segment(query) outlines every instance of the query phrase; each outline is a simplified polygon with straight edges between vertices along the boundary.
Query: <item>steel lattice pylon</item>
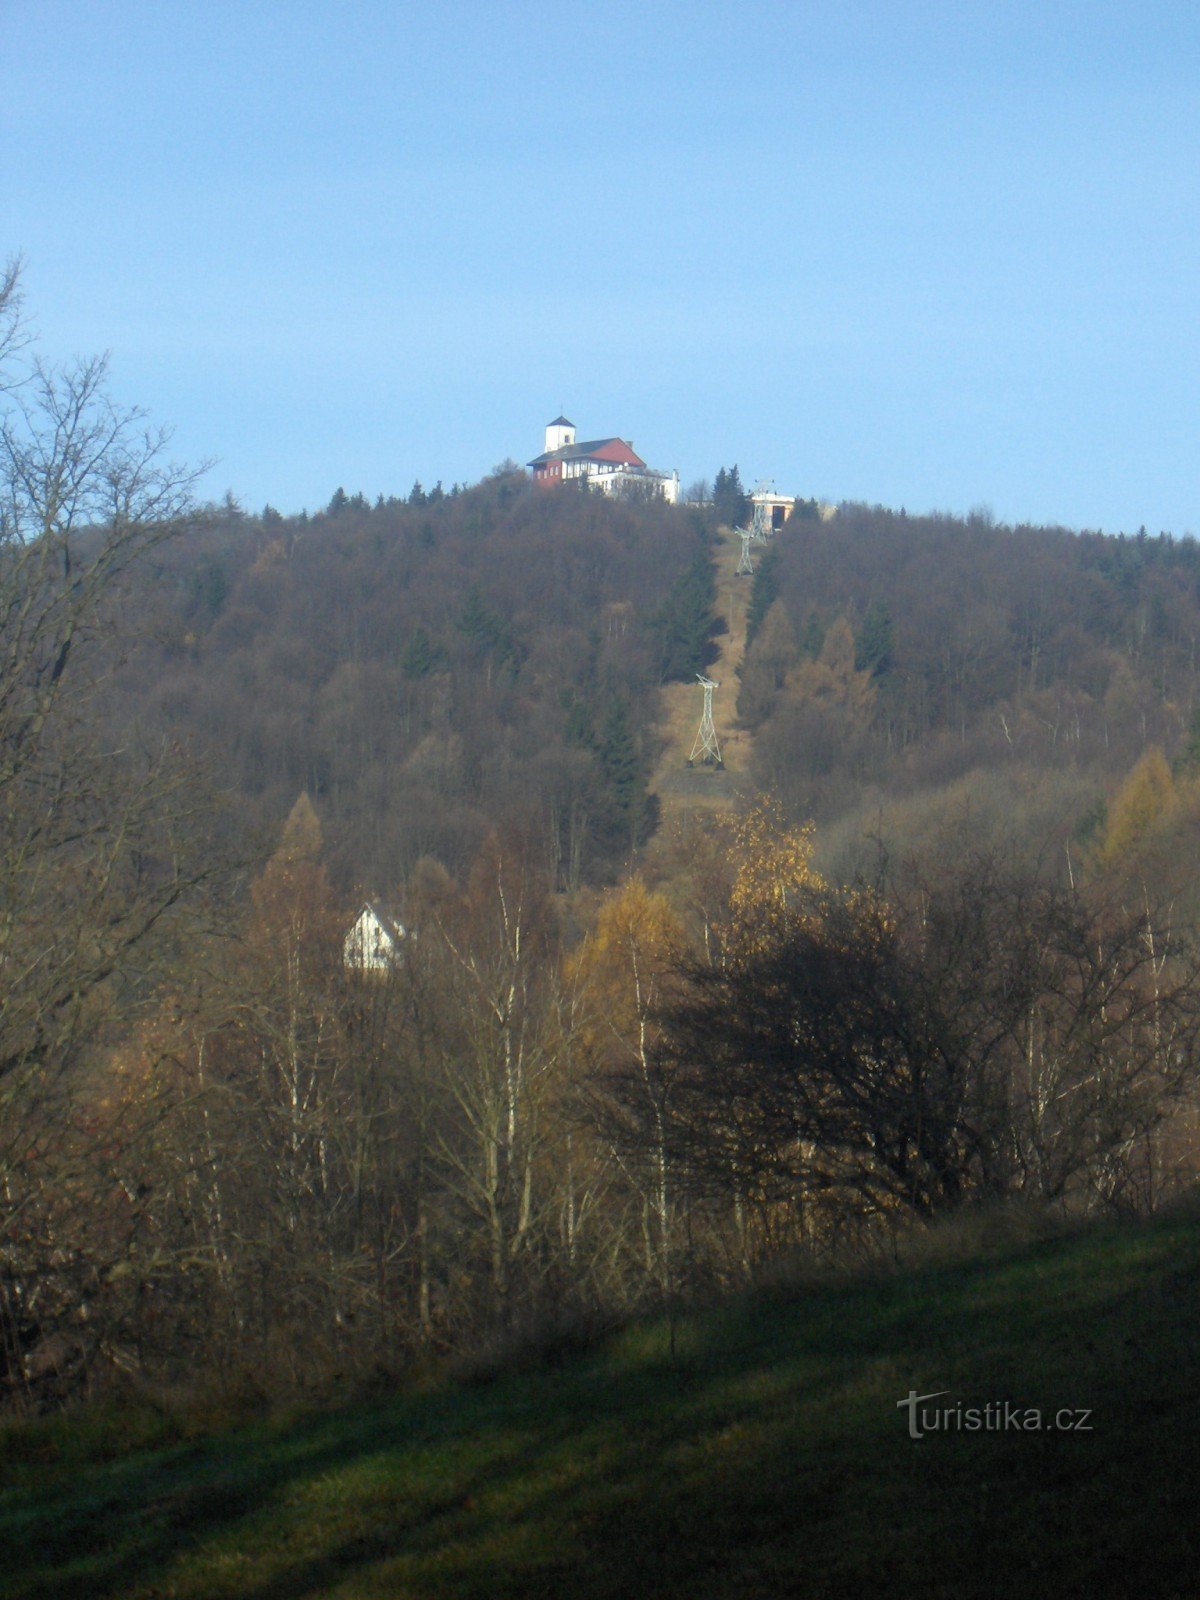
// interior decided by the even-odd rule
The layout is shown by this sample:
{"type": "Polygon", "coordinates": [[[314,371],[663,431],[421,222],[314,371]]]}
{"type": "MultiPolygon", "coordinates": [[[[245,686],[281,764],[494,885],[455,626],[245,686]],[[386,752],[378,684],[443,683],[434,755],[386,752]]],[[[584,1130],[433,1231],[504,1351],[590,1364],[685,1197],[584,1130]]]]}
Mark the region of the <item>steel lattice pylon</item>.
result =
{"type": "Polygon", "coordinates": [[[687,765],[693,767],[698,757],[702,764],[723,768],[723,762],[712,716],[712,693],[719,687],[719,683],[697,673],[697,680],[702,687],[704,696],[703,714],[687,765]]]}
{"type": "Polygon", "coordinates": [[[735,571],[735,575],[752,575],[754,571],[754,563],[750,551],[750,547],[755,537],[753,531],[748,529],[739,529],[738,532],[742,545],[741,553],[735,571]]]}

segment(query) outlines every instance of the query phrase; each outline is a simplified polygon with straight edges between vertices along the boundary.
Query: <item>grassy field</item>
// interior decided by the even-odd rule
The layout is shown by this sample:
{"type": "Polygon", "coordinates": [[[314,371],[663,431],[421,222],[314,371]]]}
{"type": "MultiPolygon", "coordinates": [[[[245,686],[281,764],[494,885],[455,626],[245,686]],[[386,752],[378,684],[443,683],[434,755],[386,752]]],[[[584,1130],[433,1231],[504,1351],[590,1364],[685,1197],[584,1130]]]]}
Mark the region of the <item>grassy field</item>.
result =
{"type": "Polygon", "coordinates": [[[470,1597],[955,1596],[1193,1596],[1200,1592],[1200,1222],[1181,1216],[1012,1247],[968,1263],[933,1264],[836,1285],[763,1291],[682,1325],[673,1363],[662,1326],[638,1326],[581,1359],[471,1385],[451,1384],[343,1411],[170,1444],[163,1419],[83,1416],[9,1430],[0,1440],[0,1595],[104,1597],[470,1597]],[[1006,1403],[1042,1410],[1043,1430],[986,1427],[909,1435],[907,1393],[949,1392],[931,1406],[966,1409],[1006,1403]],[[1062,1408],[1088,1409],[1087,1430],[1048,1427],[1062,1408]]]}

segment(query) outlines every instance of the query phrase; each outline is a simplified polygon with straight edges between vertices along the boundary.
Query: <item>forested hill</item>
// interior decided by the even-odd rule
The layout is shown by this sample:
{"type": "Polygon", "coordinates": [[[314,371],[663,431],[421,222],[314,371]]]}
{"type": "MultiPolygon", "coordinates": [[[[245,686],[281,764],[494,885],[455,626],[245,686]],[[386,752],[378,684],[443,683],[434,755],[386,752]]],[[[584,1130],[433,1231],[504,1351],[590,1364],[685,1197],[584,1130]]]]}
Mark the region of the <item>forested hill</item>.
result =
{"type": "MultiPolygon", "coordinates": [[[[656,826],[649,778],[660,750],[660,684],[690,677],[709,661],[728,596],[713,593],[713,512],[534,488],[519,474],[499,474],[468,490],[370,504],[341,494],[311,519],[213,513],[148,559],[129,598],[141,638],[117,681],[119,710],[214,755],[243,822],[261,821],[269,837],[304,788],[320,808],[330,866],[343,889],[391,890],[427,855],[460,872],[496,824],[520,824],[562,888],[615,880],[656,826]]],[[[736,714],[753,736],[752,780],[781,799],[793,818],[816,817],[827,864],[861,865],[864,836],[882,834],[892,852],[936,850],[950,814],[968,817],[974,844],[1014,837],[1032,852],[1110,849],[1111,806],[1138,769],[1153,821],[1191,828],[1197,820],[1200,550],[1192,540],[1083,534],[845,505],[829,523],[800,511],[759,558],[750,589],[749,643],[736,692],[736,714]]],[[[732,693],[719,708],[727,726],[735,711],[732,693]]]]}
{"type": "Polygon", "coordinates": [[[339,491],[326,511],[308,519],[214,513],[146,560],[128,597],[140,638],[117,683],[119,710],[213,755],[245,818],[275,828],[303,788],[319,805],[332,869],[345,888],[392,889],[423,854],[457,870],[472,858],[489,827],[516,822],[534,834],[561,887],[610,878],[655,821],[646,783],[656,754],[657,686],[702,666],[713,621],[709,518],[697,511],[532,488],[520,474],[499,474],[468,490],[370,504],[339,491]]]}
{"type": "Polygon", "coordinates": [[[813,816],[845,841],[883,826],[894,846],[919,848],[944,824],[948,807],[969,816],[976,837],[1001,829],[1041,851],[1052,838],[1062,864],[1062,842],[1103,843],[1107,808],[1141,761],[1157,762],[1158,810],[1179,820],[1177,803],[1197,764],[1196,708],[1200,698],[1200,547],[1192,539],[1117,537],[1047,528],[993,526],[987,518],[917,517],[845,504],[832,522],[794,519],[757,566],[738,710],[755,735],[755,776],[785,799],[793,814],[813,816]]]}

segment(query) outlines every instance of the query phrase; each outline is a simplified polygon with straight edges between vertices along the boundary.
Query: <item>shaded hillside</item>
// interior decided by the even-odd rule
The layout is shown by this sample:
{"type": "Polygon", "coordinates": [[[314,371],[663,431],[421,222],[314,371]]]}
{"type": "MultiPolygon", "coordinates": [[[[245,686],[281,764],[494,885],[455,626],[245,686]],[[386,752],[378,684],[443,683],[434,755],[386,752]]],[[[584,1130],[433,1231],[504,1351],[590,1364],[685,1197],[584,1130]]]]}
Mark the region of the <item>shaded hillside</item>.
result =
{"type": "Polygon", "coordinates": [[[975,1261],[748,1297],[679,1327],[674,1361],[662,1326],[635,1327],[598,1355],[537,1364],[486,1385],[440,1387],[335,1414],[183,1444],[162,1413],[110,1419],[129,1444],[158,1447],[124,1455],[92,1418],[10,1431],[0,1483],[1,1595],[12,1597],[287,1596],[622,1596],[854,1596],[881,1591],[896,1597],[1169,1596],[1193,1592],[1198,1519],[1190,1475],[1200,1411],[1200,1238],[1194,1220],[1161,1220],[1015,1248],[975,1261]],[[912,1438],[904,1398],[914,1392],[959,1418],[912,1438]]]}
{"type": "Polygon", "coordinates": [[[516,820],[537,838],[561,886],[609,876],[654,823],[646,784],[656,756],[657,686],[701,661],[712,618],[706,593],[697,600],[690,573],[707,568],[708,528],[698,514],[571,492],[536,492],[521,477],[501,475],[465,492],[369,505],[341,494],[313,519],[213,518],[154,558],[127,599],[142,621],[143,643],[120,677],[118,708],[211,751],[249,816],[276,823],[302,788],[319,804],[335,869],[343,881],[390,888],[426,853],[455,869],[471,858],[489,827],[516,820]]]}

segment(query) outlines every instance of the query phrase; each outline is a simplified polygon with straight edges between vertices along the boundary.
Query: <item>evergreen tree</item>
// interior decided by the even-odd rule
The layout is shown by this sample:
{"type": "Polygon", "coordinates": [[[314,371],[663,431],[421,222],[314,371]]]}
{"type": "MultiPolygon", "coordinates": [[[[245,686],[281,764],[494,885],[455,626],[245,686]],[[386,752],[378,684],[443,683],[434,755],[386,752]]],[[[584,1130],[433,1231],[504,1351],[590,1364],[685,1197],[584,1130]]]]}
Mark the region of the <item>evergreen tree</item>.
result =
{"type": "Polygon", "coordinates": [[[736,463],[730,470],[720,469],[714,482],[713,505],[718,522],[733,527],[747,526],[752,514],[752,504],[741,483],[738,467],[736,463]]]}
{"type": "Polygon", "coordinates": [[[755,728],[769,715],[793,668],[799,664],[800,656],[794,630],[782,600],[775,600],[752,644],[748,647],[739,675],[741,680],[737,701],[738,716],[746,726],[755,728]]]}
{"type": "Polygon", "coordinates": [[[777,543],[771,545],[759,563],[754,576],[754,582],[747,613],[746,650],[750,648],[771,606],[778,597],[780,589],[780,547],[777,543]]]}
{"type": "Polygon", "coordinates": [[[401,668],[408,678],[423,678],[436,669],[443,661],[443,652],[434,644],[425,628],[419,625],[411,635],[401,659],[401,668]]]}
{"type": "Polygon", "coordinates": [[[1176,777],[1194,777],[1200,774],[1200,706],[1192,712],[1184,744],[1174,764],[1173,771],[1176,777]]]}
{"type": "Polygon", "coordinates": [[[715,653],[711,642],[716,626],[713,614],[715,583],[712,564],[707,548],[702,548],[676,584],[654,620],[660,643],[660,681],[686,681],[708,666],[715,653]]]}
{"type": "Polygon", "coordinates": [[[624,836],[632,848],[646,835],[648,818],[648,798],[646,790],[646,773],[629,721],[628,708],[624,700],[614,697],[611,701],[600,732],[598,753],[604,780],[613,832],[624,836]]]}
{"type": "Polygon", "coordinates": [[[623,700],[614,697],[605,718],[600,743],[600,757],[606,780],[622,815],[627,816],[634,805],[641,783],[640,764],[629,723],[627,707],[623,700]]]}
{"type": "Polygon", "coordinates": [[[224,569],[215,561],[207,560],[199,563],[188,584],[193,608],[206,614],[210,620],[222,610],[228,595],[228,582],[224,569]]]}
{"type": "Polygon", "coordinates": [[[562,701],[566,715],[564,726],[564,739],[568,744],[588,749],[594,749],[596,745],[592,708],[574,689],[569,689],[563,693],[562,701]]]}
{"type": "Polygon", "coordinates": [[[809,610],[800,631],[798,641],[802,655],[814,660],[820,657],[824,644],[826,631],[815,611],[809,610]]]}
{"type": "Polygon", "coordinates": [[[493,652],[500,660],[516,662],[516,651],[508,625],[499,615],[488,607],[477,585],[473,585],[468,592],[457,626],[470,642],[482,653],[493,652]]]}
{"type": "Polygon", "coordinates": [[[890,670],[893,664],[893,627],[889,609],[885,601],[875,600],[869,607],[857,640],[855,664],[857,670],[869,672],[873,678],[881,677],[890,670]]]}

